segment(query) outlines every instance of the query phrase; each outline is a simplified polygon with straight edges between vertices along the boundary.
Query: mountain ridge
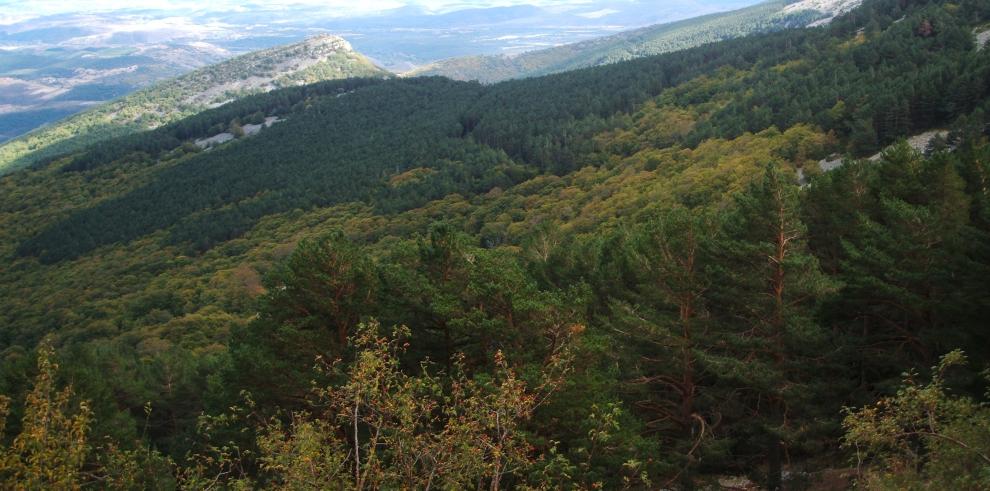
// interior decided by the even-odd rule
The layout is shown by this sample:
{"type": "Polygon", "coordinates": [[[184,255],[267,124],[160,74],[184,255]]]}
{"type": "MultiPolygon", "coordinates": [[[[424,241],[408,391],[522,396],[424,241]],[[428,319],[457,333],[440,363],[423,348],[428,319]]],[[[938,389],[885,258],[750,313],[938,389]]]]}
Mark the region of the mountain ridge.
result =
{"type": "Polygon", "coordinates": [[[444,60],[407,72],[402,76],[440,75],[459,80],[475,80],[486,83],[510,79],[543,75],[680,50],[699,45],[751,34],[795,27],[802,27],[829,20],[859,4],[860,0],[806,0],[794,3],[783,0],[771,0],[733,11],[710,14],[679,21],[640,28],[590,40],[512,55],[482,55],[444,60]]]}
{"type": "Polygon", "coordinates": [[[990,4],[982,0],[869,0],[823,27],[770,32],[629,61],[489,85],[434,77],[330,80],[255,94],[146,131],[103,141],[0,180],[0,392],[12,399],[11,415],[30,414],[55,380],[71,382],[92,430],[46,433],[47,442],[91,444],[62,474],[95,488],[126,472],[124,487],[272,489],[307,485],[321,489],[468,488],[682,489],[728,486],[774,489],[839,489],[866,483],[892,489],[983,489],[989,476],[972,449],[990,455],[990,422],[981,372],[990,362],[987,285],[990,252],[990,55],[974,43],[974,28],[990,22],[990,4]],[[247,123],[280,122],[204,151],[194,142],[247,123]],[[927,372],[944,352],[960,363],[964,348],[972,366],[927,372]],[[29,379],[56,350],[61,371],[29,379]],[[903,138],[942,129],[918,152],[903,138]],[[847,156],[837,169],[821,164],[836,155],[847,156]],[[930,438],[915,435],[918,428],[941,432],[930,438]],[[946,446],[943,434],[967,446],[946,446]],[[481,383],[482,396],[463,396],[481,383]]]}
{"type": "Polygon", "coordinates": [[[159,83],[16,138],[0,145],[0,175],[16,169],[33,165],[60,154],[79,149],[102,139],[154,128],[249,94],[331,79],[368,76],[389,76],[387,72],[353,49],[349,43],[339,36],[320,34],[300,42],[252,52],[223,61],[159,83]]]}

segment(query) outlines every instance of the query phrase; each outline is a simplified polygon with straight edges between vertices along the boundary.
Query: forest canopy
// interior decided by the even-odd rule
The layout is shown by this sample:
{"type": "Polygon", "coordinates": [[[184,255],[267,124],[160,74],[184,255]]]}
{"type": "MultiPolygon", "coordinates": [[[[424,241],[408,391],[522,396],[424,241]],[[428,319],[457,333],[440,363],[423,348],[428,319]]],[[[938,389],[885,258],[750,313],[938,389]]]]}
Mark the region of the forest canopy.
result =
{"type": "Polygon", "coordinates": [[[0,388],[3,417],[0,482],[37,487],[357,489],[486,487],[490,489],[692,489],[738,478],[767,489],[811,489],[828,483],[872,489],[986,489],[990,460],[987,398],[990,237],[989,50],[977,48],[973,34],[990,23],[986,2],[870,0],[824,27],[763,34],[600,67],[486,86],[434,77],[329,81],[254,95],[152,130],[102,141],[0,179],[0,388]],[[278,122],[205,149],[195,141],[268,119],[278,122]]]}

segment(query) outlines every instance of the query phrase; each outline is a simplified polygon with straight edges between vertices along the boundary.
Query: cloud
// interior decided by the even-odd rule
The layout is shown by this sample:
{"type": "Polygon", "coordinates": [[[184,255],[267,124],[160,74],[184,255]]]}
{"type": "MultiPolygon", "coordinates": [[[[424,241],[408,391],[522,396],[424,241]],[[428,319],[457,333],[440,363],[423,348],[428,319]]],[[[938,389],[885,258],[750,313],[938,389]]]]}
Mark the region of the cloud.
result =
{"type": "MultiPolygon", "coordinates": [[[[169,12],[242,11],[250,1],[224,0],[216,0],[209,2],[186,0],[132,0],[128,1],[110,0],[0,0],[0,22],[9,19],[71,13],[97,13],[130,10],[153,10],[169,12]]],[[[288,9],[299,6],[306,7],[323,7],[329,12],[338,12],[342,15],[360,15],[400,7],[408,3],[400,0],[363,0],[356,2],[352,0],[272,0],[253,5],[260,10],[281,9],[288,9]]]]}
{"type": "Polygon", "coordinates": [[[254,8],[259,10],[288,9],[295,7],[322,7],[330,14],[336,13],[342,16],[361,15],[412,5],[438,12],[468,8],[507,6],[524,4],[547,5],[586,3],[582,1],[544,0],[337,0],[271,0],[255,3],[250,0],[215,0],[207,3],[200,0],[132,0],[128,1],[112,0],[0,0],[0,23],[13,19],[68,13],[93,13],[144,9],[148,10],[200,12],[205,11],[241,11],[254,8]]]}
{"type": "Polygon", "coordinates": [[[596,11],[577,14],[582,17],[590,19],[596,19],[607,16],[611,14],[618,13],[618,10],[610,9],[601,9],[596,11]]]}

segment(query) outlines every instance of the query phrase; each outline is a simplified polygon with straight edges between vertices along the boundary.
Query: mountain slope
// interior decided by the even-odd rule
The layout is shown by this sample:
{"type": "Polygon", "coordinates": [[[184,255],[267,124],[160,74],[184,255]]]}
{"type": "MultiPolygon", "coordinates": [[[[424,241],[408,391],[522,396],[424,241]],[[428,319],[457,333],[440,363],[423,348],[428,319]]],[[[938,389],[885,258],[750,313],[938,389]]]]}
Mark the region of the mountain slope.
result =
{"type": "Polygon", "coordinates": [[[61,119],[65,116],[89,109],[132,92],[230,57],[230,52],[206,43],[169,43],[139,44],[132,46],[67,46],[40,43],[32,46],[29,39],[21,43],[6,47],[0,53],[0,143],[61,119]]]}
{"type": "Polygon", "coordinates": [[[519,54],[514,56],[474,56],[444,60],[410,72],[407,76],[426,75],[438,75],[459,80],[476,80],[486,83],[515,78],[537,76],[664,53],[751,34],[807,25],[826,18],[830,18],[848,7],[847,3],[810,2],[788,5],[785,0],[771,0],[753,6],[730,12],[713,14],[687,20],[647,27],[597,39],[519,54]]]}
{"type": "Polygon", "coordinates": [[[23,136],[0,146],[0,174],[37,163],[53,156],[80,148],[105,138],[127,134],[159,126],[225,103],[248,94],[331,79],[388,75],[361,54],[355,52],[345,40],[336,36],[322,35],[294,44],[254,52],[199,69],[172,80],[160,83],[23,136]]]}
{"type": "MultiPolygon", "coordinates": [[[[315,409],[312,383],[347,384],[347,370],[313,373],[314,359],[339,359],[344,369],[356,358],[344,342],[364,321],[408,327],[402,366],[415,371],[425,359],[484,380],[505,363],[529,386],[547,380],[540,373],[559,353],[566,379],[521,426],[527,446],[510,483],[582,488],[702,487],[726,475],[774,467],[780,441],[788,452],[783,472],[800,488],[856,457],[841,445],[843,407],[862,407],[890,390],[902,373],[928,368],[939,353],[965,346],[975,369],[958,381],[961,392],[990,359],[985,321],[990,312],[986,289],[990,260],[990,196],[987,192],[990,52],[976,49],[972,30],[990,20],[986,1],[870,0],[820,29],[783,30],[610,65],[489,85],[433,77],[328,81],[256,94],[151,130],[105,141],[0,180],[0,393],[24,392],[30,348],[49,333],[80,398],[93,400],[93,442],[108,436],[172,456],[177,464],[148,468],[163,480],[197,448],[216,441],[195,433],[204,416],[248,405],[259,416],[315,409]],[[278,118],[273,126],[202,151],[193,143],[248,119],[278,118]],[[936,128],[951,130],[924,156],[897,142],[905,136],[936,128]],[[847,164],[825,174],[817,162],[835,153],[848,155],[847,164]],[[892,145],[876,162],[856,160],[892,145]],[[798,187],[798,169],[810,185],[798,187]]],[[[263,458],[282,448],[281,460],[327,470],[329,488],[339,480],[327,458],[301,459],[280,432],[254,446],[249,435],[261,431],[234,413],[229,434],[263,458]]],[[[248,468],[230,487],[294,483],[281,464],[248,468]]],[[[347,436],[341,416],[352,410],[331,413],[319,428],[347,436]]],[[[959,440],[986,448],[985,437],[952,429],[959,440]]],[[[972,463],[963,457],[927,460],[923,467],[972,463]]],[[[391,466],[404,450],[388,446],[381,464],[391,466]]],[[[985,479],[984,468],[962,468],[953,475],[985,479]]],[[[473,451],[479,442],[465,436],[455,446],[473,451]]],[[[472,487],[473,475],[452,488],[472,487]]],[[[435,434],[432,416],[422,431],[435,434]]],[[[863,464],[882,471],[881,459],[863,464]]],[[[443,410],[458,410],[457,396],[443,410]]]]}
{"type": "Polygon", "coordinates": [[[123,162],[138,162],[151,167],[169,161],[146,186],[73,215],[19,245],[19,252],[52,261],[74,258],[105,245],[168,228],[175,243],[191,243],[200,251],[241,234],[262,216],[287,210],[352,201],[372,202],[383,212],[406,209],[451,192],[478,192],[515,183],[537,172],[567,173],[593,157],[593,136],[620,123],[622,113],[633,111],[653,98],[692,81],[708,92],[682,96],[685,109],[704,101],[707,106],[683,134],[670,141],[690,145],[712,138],[734,138],[746,133],[810,123],[842,136],[846,151],[867,156],[899,138],[945,123],[982,103],[988,66],[973,44],[971,30],[941,10],[930,15],[940,25],[937,37],[921,37],[912,25],[883,17],[890,27],[869,43],[860,44],[856,17],[825,29],[786,31],[617,64],[483,87],[473,83],[453,83],[434,78],[332,82],[246,99],[146,133],[107,141],[60,161],[61,172],[102,173],[123,162]],[[251,115],[286,119],[258,136],[203,154],[185,144],[208,137],[251,115]],[[431,171],[401,187],[389,187],[387,177],[423,168],[431,171]],[[880,65],[877,57],[882,51],[893,59],[880,65]],[[917,48],[899,53],[898,45],[911,45],[917,48]],[[818,59],[805,58],[812,48],[818,59]]]}

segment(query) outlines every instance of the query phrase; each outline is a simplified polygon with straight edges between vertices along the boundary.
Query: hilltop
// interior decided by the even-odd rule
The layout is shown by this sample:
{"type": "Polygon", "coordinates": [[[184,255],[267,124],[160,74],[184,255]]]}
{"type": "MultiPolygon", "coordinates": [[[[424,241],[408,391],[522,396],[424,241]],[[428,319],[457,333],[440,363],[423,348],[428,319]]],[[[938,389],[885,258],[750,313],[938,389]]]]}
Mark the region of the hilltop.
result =
{"type": "Polygon", "coordinates": [[[789,4],[784,0],[771,0],[756,5],[729,12],[712,14],[676,22],[655,25],[600,38],[512,55],[469,56],[444,60],[410,71],[406,76],[439,75],[458,80],[475,80],[486,83],[516,78],[529,77],[618,62],[635,58],[665,53],[757,33],[816,24],[826,21],[856,5],[859,0],[823,1],[808,0],[789,4]]]}
{"type": "Polygon", "coordinates": [[[333,35],[319,35],[298,43],[253,52],[195,70],[182,76],[162,82],[86,111],[3,144],[0,148],[0,174],[37,163],[51,157],[78,149],[106,138],[158,127],[250,94],[326,80],[354,77],[387,76],[387,72],[377,67],[368,59],[354,50],[346,40],[333,35]]]}

